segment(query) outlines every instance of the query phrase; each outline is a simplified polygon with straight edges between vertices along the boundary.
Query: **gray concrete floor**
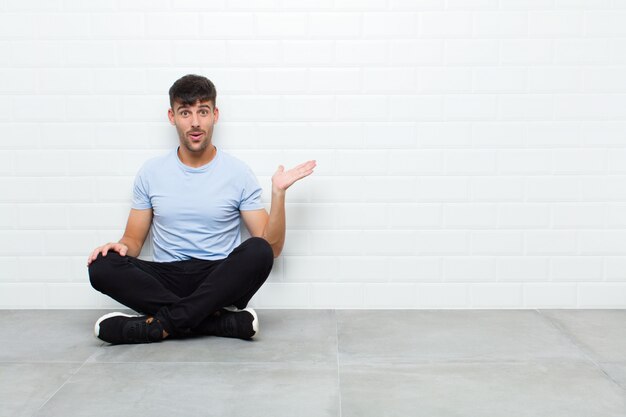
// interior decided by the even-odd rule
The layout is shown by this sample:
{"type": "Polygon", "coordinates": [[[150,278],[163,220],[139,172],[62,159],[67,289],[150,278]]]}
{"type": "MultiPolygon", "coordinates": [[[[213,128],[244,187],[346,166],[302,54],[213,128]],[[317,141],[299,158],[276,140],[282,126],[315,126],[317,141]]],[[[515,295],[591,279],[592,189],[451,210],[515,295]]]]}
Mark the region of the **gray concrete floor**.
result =
{"type": "Polygon", "coordinates": [[[0,310],[0,416],[99,417],[186,416],[317,417],[450,416],[495,417],[528,416],[555,417],[626,416],[626,310],[259,310],[260,333],[256,341],[206,337],[138,345],[108,345],[92,336],[94,320],[110,310],[0,310]]]}

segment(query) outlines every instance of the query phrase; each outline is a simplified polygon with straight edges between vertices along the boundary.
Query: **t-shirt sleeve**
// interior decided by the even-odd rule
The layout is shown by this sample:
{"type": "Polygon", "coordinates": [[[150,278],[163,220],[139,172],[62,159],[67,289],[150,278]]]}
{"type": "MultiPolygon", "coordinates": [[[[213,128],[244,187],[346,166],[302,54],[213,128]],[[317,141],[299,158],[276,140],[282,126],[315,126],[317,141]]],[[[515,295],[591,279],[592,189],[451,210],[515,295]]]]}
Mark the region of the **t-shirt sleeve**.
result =
{"type": "Polygon", "coordinates": [[[131,207],[134,209],[148,209],[152,207],[149,196],[147,186],[146,188],[145,169],[140,169],[135,178],[133,188],[133,198],[131,207]]]}
{"type": "Polygon", "coordinates": [[[239,209],[240,211],[251,210],[255,210],[264,208],[261,199],[262,189],[256,177],[251,169],[247,168],[244,173],[244,181],[241,199],[239,209]]]}

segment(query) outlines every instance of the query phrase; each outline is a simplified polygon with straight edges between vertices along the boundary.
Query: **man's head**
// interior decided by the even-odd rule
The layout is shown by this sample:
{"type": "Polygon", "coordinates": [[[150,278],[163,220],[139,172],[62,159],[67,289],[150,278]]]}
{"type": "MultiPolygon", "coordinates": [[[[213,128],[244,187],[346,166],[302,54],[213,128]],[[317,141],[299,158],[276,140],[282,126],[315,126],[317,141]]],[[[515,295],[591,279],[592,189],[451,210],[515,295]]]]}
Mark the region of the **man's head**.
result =
{"type": "Polygon", "coordinates": [[[169,90],[170,102],[171,107],[168,111],[168,117],[172,125],[176,126],[181,145],[191,152],[196,153],[202,153],[210,144],[213,132],[213,128],[219,117],[219,112],[216,106],[216,90],[214,84],[206,77],[190,74],[184,76],[176,81],[169,90]]]}

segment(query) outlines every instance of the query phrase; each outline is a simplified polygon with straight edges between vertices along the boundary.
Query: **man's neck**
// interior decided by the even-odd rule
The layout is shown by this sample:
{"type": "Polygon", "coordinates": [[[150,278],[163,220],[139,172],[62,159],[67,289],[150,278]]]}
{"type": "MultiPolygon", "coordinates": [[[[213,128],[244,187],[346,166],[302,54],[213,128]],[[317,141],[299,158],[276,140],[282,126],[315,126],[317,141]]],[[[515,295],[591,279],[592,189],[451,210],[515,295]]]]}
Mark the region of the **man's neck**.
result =
{"type": "Polygon", "coordinates": [[[178,156],[180,160],[183,164],[193,168],[197,168],[207,164],[213,160],[217,152],[215,145],[210,144],[202,153],[194,153],[189,151],[183,146],[179,146],[177,152],[178,156]]]}

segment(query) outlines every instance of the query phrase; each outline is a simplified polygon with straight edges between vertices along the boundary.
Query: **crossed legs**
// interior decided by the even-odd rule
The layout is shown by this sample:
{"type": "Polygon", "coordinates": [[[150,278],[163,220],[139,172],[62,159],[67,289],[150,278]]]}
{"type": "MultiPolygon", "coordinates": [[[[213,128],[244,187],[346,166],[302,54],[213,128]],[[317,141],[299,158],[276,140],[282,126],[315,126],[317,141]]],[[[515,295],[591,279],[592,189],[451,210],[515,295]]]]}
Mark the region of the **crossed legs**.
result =
{"type": "Polygon", "coordinates": [[[172,262],[158,263],[127,256],[121,256],[115,252],[110,252],[105,256],[100,255],[89,267],[90,282],[95,289],[138,312],[154,316],[163,326],[164,331],[170,335],[179,336],[190,333],[200,332],[206,327],[208,319],[221,308],[233,305],[242,310],[267,279],[273,265],[273,252],[268,242],[258,237],[251,237],[236,248],[226,258],[214,261],[194,259],[172,262]]]}

